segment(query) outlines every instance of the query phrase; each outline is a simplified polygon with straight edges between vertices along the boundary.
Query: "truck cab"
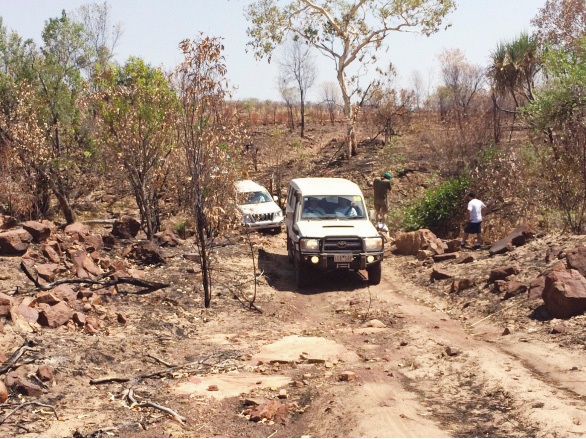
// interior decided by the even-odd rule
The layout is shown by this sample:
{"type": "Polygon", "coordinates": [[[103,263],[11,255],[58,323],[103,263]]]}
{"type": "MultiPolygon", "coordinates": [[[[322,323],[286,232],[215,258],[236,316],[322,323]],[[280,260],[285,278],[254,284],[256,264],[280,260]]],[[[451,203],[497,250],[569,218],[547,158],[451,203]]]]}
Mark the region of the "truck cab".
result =
{"type": "Polygon", "coordinates": [[[287,233],[287,247],[289,260],[294,264],[298,289],[306,286],[309,270],[320,272],[335,270],[367,270],[369,283],[375,285],[381,282],[381,264],[384,252],[384,241],[369,219],[362,192],[355,183],[343,178],[298,178],[291,181],[289,186],[285,214],[285,221],[287,233]]]}

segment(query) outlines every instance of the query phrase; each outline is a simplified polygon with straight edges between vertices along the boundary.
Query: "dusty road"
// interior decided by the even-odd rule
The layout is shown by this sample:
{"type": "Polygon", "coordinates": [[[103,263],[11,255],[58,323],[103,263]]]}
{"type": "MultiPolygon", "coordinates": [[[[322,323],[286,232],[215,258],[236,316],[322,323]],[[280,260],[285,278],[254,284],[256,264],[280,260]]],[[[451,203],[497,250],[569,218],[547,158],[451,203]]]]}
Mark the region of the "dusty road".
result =
{"type": "MultiPolygon", "coordinates": [[[[104,324],[97,334],[84,334],[69,326],[52,330],[35,326],[28,331],[5,322],[0,349],[8,355],[25,341],[34,341],[36,361],[26,366],[31,374],[42,363],[54,368],[54,379],[40,397],[20,399],[15,395],[0,410],[0,436],[36,437],[40,436],[201,437],[302,437],[586,437],[586,365],[584,349],[561,347],[529,328],[504,336],[500,327],[486,320],[476,324],[462,320],[441,297],[407,280],[401,273],[401,258],[392,256],[384,262],[382,283],[370,288],[364,277],[356,273],[333,273],[315,280],[314,286],[302,292],[295,291],[293,270],[287,261],[283,235],[262,237],[258,269],[261,274],[255,303],[263,313],[248,310],[233,297],[253,294],[252,284],[242,281],[251,271],[246,245],[227,247],[221,256],[224,267],[231,267],[218,277],[212,310],[201,310],[201,298],[191,290],[198,274],[182,255],[193,250],[189,243],[169,252],[167,265],[147,271],[149,278],[170,281],[173,287],[143,296],[123,292],[110,298],[99,308],[104,324]],[[272,401],[286,407],[284,414],[257,422],[250,420],[250,407],[272,401]],[[55,408],[58,419],[49,408],[28,406],[11,413],[22,402],[38,401],[55,408]],[[169,408],[182,418],[177,419],[145,402],[169,408]],[[118,377],[100,384],[90,384],[90,379],[118,377]],[[122,323],[115,318],[121,311],[126,317],[122,323]],[[127,395],[131,390],[137,404],[132,404],[127,395]]],[[[27,283],[17,271],[17,260],[1,260],[8,282],[27,283]]]]}

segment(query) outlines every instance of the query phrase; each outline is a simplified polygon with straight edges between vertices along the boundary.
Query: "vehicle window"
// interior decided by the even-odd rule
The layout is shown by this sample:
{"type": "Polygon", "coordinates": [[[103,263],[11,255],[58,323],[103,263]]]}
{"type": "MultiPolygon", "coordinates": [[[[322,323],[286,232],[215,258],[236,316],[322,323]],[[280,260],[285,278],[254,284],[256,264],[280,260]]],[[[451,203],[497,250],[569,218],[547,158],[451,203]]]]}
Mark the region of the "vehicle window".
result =
{"type": "Polygon", "coordinates": [[[252,192],[247,192],[242,194],[242,204],[253,204],[266,203],[272,201],[272,197],[270,195],[267,191],[256,191],[252,192]]]}
{"type": "Polygon", "coordinates": [[[353,195],[347,196],[320,196],[304,197],[303,202],[302,219],[343,219],[364,218],[364,205],[362,197],[353,195]]]}

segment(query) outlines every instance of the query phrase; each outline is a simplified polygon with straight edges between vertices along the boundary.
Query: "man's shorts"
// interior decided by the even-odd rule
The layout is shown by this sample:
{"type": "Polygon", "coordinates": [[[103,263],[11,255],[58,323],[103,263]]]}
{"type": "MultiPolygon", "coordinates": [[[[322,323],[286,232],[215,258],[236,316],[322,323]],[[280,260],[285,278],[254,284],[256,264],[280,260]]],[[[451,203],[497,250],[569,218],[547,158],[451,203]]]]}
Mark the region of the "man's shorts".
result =
{"type": "Polygon", "coordinates": [[[480,234],[481,232],[481,226],[482,222],[474,223],[470,222],[464,227],[464,232],[470,234],[480,234]]]}
{"type": "Polygon", "coordinates": [[[375,206],[375,211],[378,213],[386,214],[388,211],[389,210],[387,204],[383,202],[377,202],[375,199],[374,208],[375,206]]]}

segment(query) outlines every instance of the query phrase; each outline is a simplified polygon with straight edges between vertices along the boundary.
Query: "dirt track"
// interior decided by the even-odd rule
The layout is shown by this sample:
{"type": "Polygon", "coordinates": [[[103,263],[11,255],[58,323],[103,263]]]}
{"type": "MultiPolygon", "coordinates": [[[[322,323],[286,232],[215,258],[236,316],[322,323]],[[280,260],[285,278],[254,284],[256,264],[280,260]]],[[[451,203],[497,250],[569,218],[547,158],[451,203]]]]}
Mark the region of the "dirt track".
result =
{"type": "MultiPolygon", "coordinates": [[[[180,256],[193,250],[189,243],[169,251],[167,266],[149,269],[148,278],[170,281],[173,287],[144,296],[122,291],[103,307],[104,327],[94,336],[64,327],[58,329],[34,328],[28,333],[6,321],[0,343],[0,351],[9,355],[26,340],[34,340],[37,359],[29,368],[32,373],[40,363],[54,368],[54,381],[42,396],[19,401],[39,401],[55,407],[59,421],[50,410],[32,406],[19,409],[0,425],[0,436],[39,437],[102,436],[271,437],[471,437],[581,437],[586,436],[586,364],[584,350],[558,346],[554,338],[543,337],[537,326],[504,336],[502,327],[492,325],[491,318],[476,324],[461,319],[440,297],[404,278],[405,258],[390,256],[384,263],[382,284],[371,288],[360,274],[332,274],[316,280],[315,286],[301,293],[295,291],[293,270],[287,261],[283,235],[258,237],[256,245],[264,250],[258,261],[261,278],[256,301],[263,314],[246,309],[232,296],[252,293],[252,287],[241,280],[252,272],[246,244],[229,246],[222,250],[223,267],[231,267],[220,275],[211,311],[201,310],[201,297],[191,290],[198,273],[185,274],[194,265],[180,256]],[[289,405],[286,418],[254,423],[245,416],[246,402],[280,401],[289,405]],[[131,407],[123,395],[131,388],[138,402],[150,401],[169,408],[187,419],[185,424],[152,407],[131,407]],[[109,376],[126,377],[129,381],[90,385],[89,380],[109,376]],[[126,324],[115,321],[117,311],[126,314],[126,324]],[[356,380],[340,380],[344,372],[355,373],[356,380]]],[[[0,263],[7,275],[1,286],[9,288],[28,283],[17,269],[17,258],[2,258],[0,263]]],[[[0,408],[0,421],[19,403],[18,396],[12,395],[8,405],[0,408]]]]}

